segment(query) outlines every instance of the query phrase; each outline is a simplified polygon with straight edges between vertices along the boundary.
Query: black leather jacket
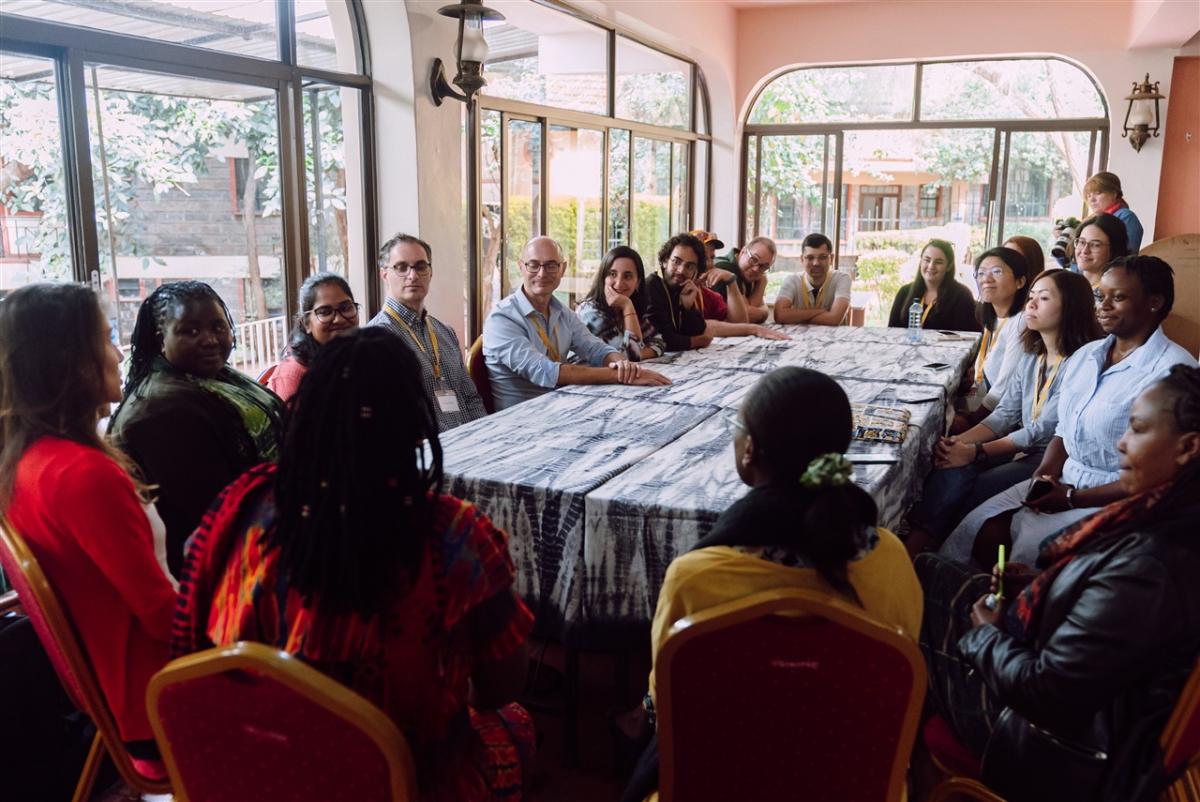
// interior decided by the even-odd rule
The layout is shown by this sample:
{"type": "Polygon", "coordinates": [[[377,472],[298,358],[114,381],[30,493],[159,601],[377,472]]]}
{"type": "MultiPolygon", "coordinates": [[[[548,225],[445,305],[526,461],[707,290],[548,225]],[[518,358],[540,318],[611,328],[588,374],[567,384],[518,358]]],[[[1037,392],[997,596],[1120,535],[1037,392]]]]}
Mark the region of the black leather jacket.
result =
{"type": "Polygon", "coordinates": [[[978,627],[963,636],[958,645],[997,699],[1012,710],[996,725],[984,759],[986,780],[989,762],[1035,771],[1038,766],[1061,767],[1063,775],[1074,772],[1070,797],[1063,797],[1050,777],[1026,778],[1024,787],[1045,789],[1036,793],[1007,791],[1013,802],[1026,799],[1100,799],[1130,802],[1143,794],[1133,789],[1153,773],[1159,736],[1200,653],[1200,506],[1192,505],[1163,521],[1076,556],[1049,587],[1035,643],[1022,642],[993,626],[978,627]]]}

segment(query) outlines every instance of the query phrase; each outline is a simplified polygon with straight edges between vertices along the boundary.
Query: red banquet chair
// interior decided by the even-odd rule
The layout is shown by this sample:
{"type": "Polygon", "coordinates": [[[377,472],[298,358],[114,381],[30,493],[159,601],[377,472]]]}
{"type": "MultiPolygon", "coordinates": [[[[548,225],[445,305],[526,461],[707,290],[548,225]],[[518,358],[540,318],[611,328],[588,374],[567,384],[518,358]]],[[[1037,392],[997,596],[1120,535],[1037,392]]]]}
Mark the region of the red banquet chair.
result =
{"type": "Polygon", "coordinates": [[[715,607],[676,622],[659,655],[656,670],[661,801],[762,800],[794,799],[896,802],[901,798],[926,686],[926,669],[919,648],[906,637],[832,595],[804,590],[775,590],[715,607]]]}
{"type": "Polygon", "coordinates": [[[495,404],[489,376],[482,351],[482,335],[473,342],[468,351],[467,367],[468,372],[480,395],[486,410],[490,414],[495,413],[495,404]]]}
{"type": "Polygon", "coordinates": [[[285,799],[330,802],[370,800],[416,802],[415,768],[407,742],[395,724],[370,702],[294,656],[259,643],[243,642],[211,649],[174,660],[151,679],[147,698],[150,720],[175,789],[175,802],[256,802],[285,799]]]}
{"type": "Polygon", "coordinates": [[[100,687],[91,663],[71,622],[36,559],[23,540],[4,519],[0,517],[0,562],[36,632],[59,678],[72,701],[95,725],[96,733],[77,783],[72,802],[84,802],[90,797],[105,750],[110,755],[121,778],[136,791],[143,794],[165,794],[172,790],[165,777],[145,776],[138,767],[153,771],[157,767],[131,758],[122,741],[114,718],[100,687]]]}

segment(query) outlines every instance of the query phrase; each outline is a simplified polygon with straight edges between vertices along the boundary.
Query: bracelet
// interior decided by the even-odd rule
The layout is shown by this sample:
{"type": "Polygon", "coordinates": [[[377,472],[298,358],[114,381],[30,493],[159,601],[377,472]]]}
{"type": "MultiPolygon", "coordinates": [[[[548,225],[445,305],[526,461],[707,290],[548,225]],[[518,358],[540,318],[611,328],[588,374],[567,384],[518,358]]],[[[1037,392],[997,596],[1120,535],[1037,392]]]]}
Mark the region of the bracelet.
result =
{"type": "Polygon", "coordinates": [[[1066,501],[1068,509],[1075,509],[1073,500],[1073,496],[1076,488],[1072,486],[1067,488],[1066,495],[1066,501]]]}

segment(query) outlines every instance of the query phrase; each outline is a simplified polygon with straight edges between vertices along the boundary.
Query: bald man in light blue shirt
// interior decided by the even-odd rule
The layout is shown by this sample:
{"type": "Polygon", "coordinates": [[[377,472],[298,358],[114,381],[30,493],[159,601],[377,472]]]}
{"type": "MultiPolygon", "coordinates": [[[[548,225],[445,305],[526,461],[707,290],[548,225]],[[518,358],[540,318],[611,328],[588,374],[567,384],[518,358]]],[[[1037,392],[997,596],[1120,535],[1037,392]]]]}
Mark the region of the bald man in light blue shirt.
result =
{"type": "Polygon", "coordinates": [[[665,376],[624,359],[618,351],[593,335],[576,315],[553,296],[565,271],[565,260],[557,243],[549,237],[537,237],[527,243],[521,254],[522,285],[494,308],[485,322],[483,334],[483,351],[497,411],[548,392],[555,387],[570,384],[628,384],[650,386],[671,384],[665,376]],[[571,351],[587,365],[563,363],[565,356],[571,351]]]}

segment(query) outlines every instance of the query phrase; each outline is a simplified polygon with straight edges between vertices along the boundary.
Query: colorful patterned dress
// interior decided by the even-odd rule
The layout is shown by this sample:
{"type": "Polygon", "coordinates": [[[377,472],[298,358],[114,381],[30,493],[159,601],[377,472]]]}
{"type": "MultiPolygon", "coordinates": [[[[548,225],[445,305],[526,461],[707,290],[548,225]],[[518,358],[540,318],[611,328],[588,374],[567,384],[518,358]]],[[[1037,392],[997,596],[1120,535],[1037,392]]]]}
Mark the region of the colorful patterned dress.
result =
{"type": "Polygon", "coordinates": [[[519,800],[536,737],[530,715],[516,703],[494,711],[476,711],[468,706],[469,680],[477,663],[500,661],[522,645],[531,629],[534,617],[513,590],[513,568],[505,536],[474,505],[444,494],[435,501],[434,536],[429,537],[418,575],[398,575],[392,605],[369,620],[354,614],[322,614],[318,600],[306,607],[299,593],[283,584],[278,550],[269,543],[276,518],[273,494],[275,467],[265,465],[252,469],[230,486],[207,514],[189,546],[172,646],[175,656],[244,639],[263,642],[296,655],[377,704],[400,726],[413,750],[423,800],[519,800]]]}

